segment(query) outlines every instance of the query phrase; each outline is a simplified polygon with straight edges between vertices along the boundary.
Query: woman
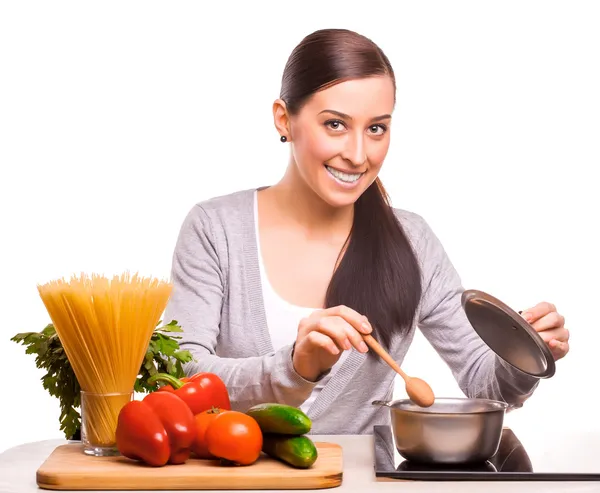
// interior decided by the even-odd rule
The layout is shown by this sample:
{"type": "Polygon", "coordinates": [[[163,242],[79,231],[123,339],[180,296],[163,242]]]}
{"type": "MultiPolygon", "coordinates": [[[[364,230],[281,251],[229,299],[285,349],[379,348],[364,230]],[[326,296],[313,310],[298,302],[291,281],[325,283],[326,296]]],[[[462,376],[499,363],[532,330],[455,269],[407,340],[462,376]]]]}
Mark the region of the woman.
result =
{"type": "MultiPolygon", "coordinates": [[[[285,66],[280,97],[273,105],[274,123],[282,141],[292,146],[290,160],[283,178],[273,186],[238,192],[200,202],[187,214],[173,256],[174,291],[164,318],[178,320],[185,333],[180,345],[193,353],[196,361],[185,369],[190,373],[206,371],[218,374],[226,383],[235,409],[243,410],[259,402],[280,402],[303,408],[313,421],[312,433],[370,433],[374,424],[386,423],[388,412],[370,404],[372,400],[392,397],[395,373],[365,346],[361,334],[372,332],[399,363],[403,361],[417,325],[451,369],[465,395],[502,399],[517,407],[532,393],[538,381],[502,363],[477,335],[466,318],[460,304],[461,282],[439,241],[420,215],[389,206],[378,175],[388,150],[396,89],[393,69],[383,52],[370,40],[349,30],[320,30],[306,37],[294,50],[285,66]]],[[[567,353],[569,335],[563,320],[552,305],[543,302],[530,310],[531,320],[558,359],[567,353]]]]}

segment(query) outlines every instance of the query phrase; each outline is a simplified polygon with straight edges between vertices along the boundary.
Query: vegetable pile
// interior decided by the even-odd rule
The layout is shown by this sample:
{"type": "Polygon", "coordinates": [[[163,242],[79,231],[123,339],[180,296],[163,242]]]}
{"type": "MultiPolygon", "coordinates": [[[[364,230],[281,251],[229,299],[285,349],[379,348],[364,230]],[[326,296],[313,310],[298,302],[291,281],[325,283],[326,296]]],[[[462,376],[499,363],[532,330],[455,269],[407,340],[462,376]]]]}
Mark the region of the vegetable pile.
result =
{"type": "Polygon", "coordinates": [[[169,383],[146,395],[141,401],[130,401],[120,411],[116,433],[117,447],[122,456],[153,466],[159,467],[169,464],[183,464],[190,459],[207,460],[218,460],[222,465],[248,466],[254,464],[263,453],[296,468],[310,468],[318,458],[317,446],[305,434],[310,431],[312,423],[306,414],[296,407],[275,403],[258,404],[243,412],[232,410],[226,386],[217,375],[210,373],[199,373],[193,376],[179,379],[167,374],[157,374],[149,379],[148,385],[160,381],[169,383]]]}
{"type": "Polygon", "coordinates": [[[120,411],[116,430],[117,448],[123,456],[158,468],[168,464],[183,464],[190,459],[219,460],[222,465],[249,466],[258,460],[262,452],[291,466],[306,469],[313,465],[318,456],[317,449],[311,439],[304,435],[310,431],[312,423],[306,414],[296,407],[273,403],[258,404],[244,412],[232,410],[227,388],[221,379],[213,373],[201,373],[180,379],[167,374],[159,373],[148,379],[148,385],[161,381],[169,383],[148,394],[140,401],[129,401],[120,411]]]}
{"type": "MultiPolygon", "coordinates": [[[[159,467],[168,464],[182,464],[191,459],[204,460],[217,460],[223,465],[248,466],[256,462],[263,453],[296,468],[310,468],[318,458],[316,445],[306,435],[313,425],[306,414],[296,407],[275,403],[258,404],[243,412],[233,410],[226,385],[217,375],[205,372],[186,377],[182,365],[193,360],[191,352],[179,349],[176,332],[181,332],[181,327],[174,321],[162,326],[160,320],[150,340],[148,349],[134,386],[134,392],[147,393],[143,399],[129,402],[119,412],[116,434],[117,448],[123,456],[147,465],[159,467]]],[[[81,438],[80,386],[53,325],[49,323],[42,331],[18,333],[10,339],[27,347],[26,354],[36,354],[36,367],[47,371],[41,378],[44,389],[60,400],[60,427],[67,439],[76,440],[81,438]]]]}

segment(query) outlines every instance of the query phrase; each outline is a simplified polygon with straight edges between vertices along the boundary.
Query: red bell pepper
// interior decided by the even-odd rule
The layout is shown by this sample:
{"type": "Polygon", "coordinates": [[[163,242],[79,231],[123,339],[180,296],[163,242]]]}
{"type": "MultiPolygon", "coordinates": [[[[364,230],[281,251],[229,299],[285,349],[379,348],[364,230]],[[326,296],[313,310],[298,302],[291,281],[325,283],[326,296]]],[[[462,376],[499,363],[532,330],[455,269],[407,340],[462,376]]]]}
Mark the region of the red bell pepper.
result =
{"type": "Polygon", "coordinates": [[[143,400],[128,402],[121,410],[118,417],[116,436],[117,448],[123,456],[136,460],[140,460],[152,466],[163,466],[167,464],[181,464],[187,461],[191,453],[191,447],[196,437],[195,419],[188,405],[173,393],[163,392],[154,392],[147,395],[143,400]]]}
{"type": "Polygon", "coordinates": [[[165,392],[173,393],[187,403],[194,415],[213,408],[224,410],[231,410],[231,405],[228,391],[224,383],[218,375],[212,373],[202,372],[189,377],[179,379],[168,374],[163,373],[159,373],[151,377],[147,382],[151,384],[158,381],[164,381],[171,385],[163,385],[157,390],[165,392]]]}

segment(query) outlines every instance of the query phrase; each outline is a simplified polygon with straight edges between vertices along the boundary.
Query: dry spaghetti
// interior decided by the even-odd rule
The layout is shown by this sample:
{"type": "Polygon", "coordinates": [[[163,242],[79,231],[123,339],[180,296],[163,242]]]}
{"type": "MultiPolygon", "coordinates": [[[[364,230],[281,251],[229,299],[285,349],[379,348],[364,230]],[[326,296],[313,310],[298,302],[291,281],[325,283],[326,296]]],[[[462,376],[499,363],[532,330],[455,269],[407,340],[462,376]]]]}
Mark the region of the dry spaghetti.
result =
{"type": "Polygon", "coordinates": [[[72,276],[70,280],[58,279],[38,286],[39,293],[52,321],[81,388],[87,394],[84,408],[87,440],[96,445],[109,447],[114,445],[118,414],[123,405],[129,400],[153,332],[166,306],[172,290],[172,284],[162,280],[126,273],[110,278],[97,274],[72,276]],[[105,394],[116,394],[111,397],[105,394]]]}

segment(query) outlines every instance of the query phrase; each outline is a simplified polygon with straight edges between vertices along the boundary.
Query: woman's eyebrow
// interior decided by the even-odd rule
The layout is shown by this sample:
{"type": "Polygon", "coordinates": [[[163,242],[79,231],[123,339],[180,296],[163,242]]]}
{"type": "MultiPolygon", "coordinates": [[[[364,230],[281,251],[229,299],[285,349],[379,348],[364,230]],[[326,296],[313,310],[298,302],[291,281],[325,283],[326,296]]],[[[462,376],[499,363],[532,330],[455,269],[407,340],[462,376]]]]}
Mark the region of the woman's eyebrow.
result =
{"type": "MultiPolygon", "coordinates": [[[[326,109],[322,111],[318,114],[326,113],[330,113],[334,115],[341,117],[339,118],[344,118],[350,120],[354,119],[351,116],[341,112],[334,110],[328,109],[326,109]]],[[[371,119],[373,121],[378,121],[392,118],[390,114],[385,114],[383,115],[377,116],[371,119]]]]}

